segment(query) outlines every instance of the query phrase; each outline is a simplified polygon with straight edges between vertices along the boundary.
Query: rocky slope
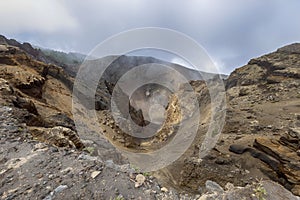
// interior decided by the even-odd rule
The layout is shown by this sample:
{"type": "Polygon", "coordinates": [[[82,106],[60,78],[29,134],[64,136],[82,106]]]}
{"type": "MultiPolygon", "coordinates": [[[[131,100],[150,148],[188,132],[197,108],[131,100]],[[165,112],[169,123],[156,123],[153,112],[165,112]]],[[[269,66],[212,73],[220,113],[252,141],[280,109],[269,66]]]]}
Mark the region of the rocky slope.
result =
{"type": "Polygon", "coordinates": [[[161,187],[157,182],[154,177],[144,176],[138,171],[133,169],[119,153],[105,139],[99,142],[96,150],[93,146],[95,141],[83,141],[77,135],[71,112],[71,88],[69,84],[73,80],[64,73],[63,69],[54,65],[49,65],[33,59],[18,47],[9,45],[0,45],[0,130],[0,178],[0,199],[107,199],[114,198],[121,199],[125,198],[138,199],[158,199],[168,196],[180,196],[176,193],[168,193],[161,191],[161,187]],[[136,177],[144,177],[145,181],[136,177]]]}
{"type": "MultiPolygon", "coordinates": [[[[199,147],[208,128],[211,112],[211,103],[208,89],[204,81],[192,81],[191,84],[199,101],[201,116],[200,127],[193,143],[183,156],[171,165],[159,171],[151,173],[142,173],[128,162],[111,144],[134,151],[151,151],[167,144],[176,133],[178,124],[186,118],[179,113],[190,114],[195,109],[191,106],[180,108],[177,98],[182,94],[187,104],[191,93],[173,94],[165,92],[168,97],[165,107],[167,119],[154,137],[141,140],[126,135],[115,123],[103,99],[110,100],[111,91],[115,83],[111,80],[98,88],[100,105],[97,114],[106,139],[98,137],[99,130],[94,130],[86,141],[77,134],[72,113],[72,97],[73,79],[59,66],[43,62],[39,54],[29,54],[19,42],[5,40],[0,47],[0,147],[0,199],[203,199],[298,199],[300,184],[299,165],[300,73],[300,44],[295,44],[282,48],[273,53],[251,60],[247,65],[234,71],[225,82],[227,98],[227,118],[221,137],[216,146],[206,157],[199,159],[199,147]],[[269,180],[279,182],[283,187],[269,180]]],[[[160,117],[147,115],[147,107],[139,102],[146,102],[146,96],[159,94],[160,88],[150,85],[135,92],[128,108],[135,122],[144,126],[151,117],[160,117]]],[[[114,74],[114,67],[106,72],[108,77],[119,79],[118,74],[114,74]]],[[[115,67],[120,66],[129,58],[122,57],[116,62],[115,67]]],[[[135,61],[133,67],[140,63],[135,61]]]]}
{"type": "MultiPolygon", "coordinates": [[[[252,136],[248,143],[252,147],[247,146],[243,143],[243,139],[230,147],[230,151],[241,154],[247,152],[252,156],[262,161],[269,169],[263,173],[271,178],[278,181],[295,194],[300,195],[299,185],[300,183],[299,141],[300,97],[300,44],[293,44],[279,49],[275,52],[250,61],[247,65],[233,72],[229,78],[227,84],[229,96],[231,99],[233,109],[239,107],[238,112],[239,116],[244,120],[244,124],[239,123],[238,131],[243,131],[242,135],[254,134],[258,136],[252,136]],[[247,122],[250,127],[244,127],[247,122]]],[[[228,127],[225,131],[234,131],[238,127],[228,127]]]]}
{"type": "MultiPolygon", "coordinates": [[[[299,43],[279,49],[275,52],[252,60],[246,65],[234,71],[225,82],[227,101],[227,115],[224,128],[221,137],[216,146],[206,157],[199,159],[199,147],[208,128],[211,113],[210,109],[211,103],[208,89],[203,81],[192,81],[191,85],[197,93],[203,117],[200,122],[200,127],[194,143],[182,157],[171,165],[155,173],[156,177],[163,183],[181,190],[197,192],[202,192],[207,179],[213,180],[224,186],[229,182],[243,187],[257,179],[273,180],[283,185],[286,189],[291,190],[294,194],[299,195],[299,124],[300,103],[299,86],[299,64],[300,60],[299,43]]],[[[109,112],[104,111],[98,115],[105,134],[111,142],[118,146],[147,152],[158,148],[173,137],[171,135],[177,132],[173,129],[164,130],[165,136],[150,138],[146,140],[142,140],[129,136],[122,132],[111,117],[109,112]],[[156,148],[150,150],[147,145],[156,148]]],[[[180,121],[179,116],[173,115],[167,118],[172,128],[172,122],[180,121]]],[[[148,91],[142,91],[143,95],[148,91]]],[[[144,96],[144,102],[148,99],[144,96]]]]}
{"type": "MultiPolygon", "coordinates": [[[[257,58],[253,59],[246,65],[235,70],[226,81],[227,105],[227,115],[224,128],[220,139],[212,152],[201,160],[197,159],[199,150],[198,144],[201,142],[201,138],[196,139],[194,144],[186,154],[173,165],[168,167],[161,172],[163,177],[169,177],[165,180],[173,179],[172,184],[194,190],[199,191],[207,179],[213,180],[224,186],[228,181],[237,185],[244,186],[250,183],[255,179],[270,179],[278,182],[295,194],[300,196],[299,183],[300,178],[299,145],[300,83],[299,74],[300,76],[300,44],[295,44],[281,48],[273,53],[257,58]]],[[[205,123],[202,123],[198,135],[205,134],[205,123]]],[[[204,91],[201,83],[195,82],[194,87],[204,91]]]]}

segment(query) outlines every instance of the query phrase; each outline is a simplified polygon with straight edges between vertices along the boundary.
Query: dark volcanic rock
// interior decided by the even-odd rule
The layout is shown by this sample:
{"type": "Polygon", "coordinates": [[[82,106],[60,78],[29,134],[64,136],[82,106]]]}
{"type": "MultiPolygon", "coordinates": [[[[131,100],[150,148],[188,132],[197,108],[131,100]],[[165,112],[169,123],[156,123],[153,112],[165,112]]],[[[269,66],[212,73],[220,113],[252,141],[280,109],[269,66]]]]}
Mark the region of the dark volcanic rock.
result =
{"type": "Polygon", "coordinates": [[[19,108],[25,109],[30,113],[35,114],[33,115],[38,115],[38,112],[34,104],[31,100],[25,98],[19,97],[21,96],[16,96],[16,98],[12,100],[12,101],[14,105],[15,106],[19,108]]]}
{"type": "Polygon", "coordinates": [[[46,128],[47,127],[61,126],[69,128],[74,131],[76,130],[74,121],[65,114],[63,113],[56,113],[58,114],[51,115],[45,118],[44,119],[46,128]]]}
{"type": "Polygon", "coordinates": [[[284,177],[287,181],[293,185],[293,193],[297,195],[300,195],[300,189],[299,191],[300,183],[300,158],[297,154],[297,149],[291,148],[291,145],[286,145],[281,143],[280,141],[284,140],[286,144],[287,142],[294,143],[296,142],[299,143],[299,138],[295,139],[288,139],[283,137],[279,140],[271,140],[263,138],[257,138],[254,143],[254,147],[264,152],[273,158],[277,160],[280,164],[278,168],[277,174],[284,177]]]}

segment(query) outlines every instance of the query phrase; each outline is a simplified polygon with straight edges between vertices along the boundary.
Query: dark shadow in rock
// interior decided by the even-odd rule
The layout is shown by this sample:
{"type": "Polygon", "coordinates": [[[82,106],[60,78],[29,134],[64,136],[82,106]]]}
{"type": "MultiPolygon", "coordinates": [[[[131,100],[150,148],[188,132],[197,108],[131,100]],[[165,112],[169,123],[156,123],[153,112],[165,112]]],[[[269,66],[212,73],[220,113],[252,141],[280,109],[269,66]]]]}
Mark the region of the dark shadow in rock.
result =
{"type": "Polygon", "coordinates": [[[33,115],[38,115],[38,112],[33,102],[32,101],[25,98],[24,98],[17,96],[12,100],[12,101],[15,107],[25,109],[30,113],[35,114],[33,115]]]}
{"type": "Polygon", "coordinates": [[[52,127],[57,126],[61,126],[69,128],[74,131],[76,131],[76,129],[74,121],[65,114],[61,113],[57,113],[57,114],[52,115],[44,119],[45,123],[45,127],[49,128],[52,127]]]}

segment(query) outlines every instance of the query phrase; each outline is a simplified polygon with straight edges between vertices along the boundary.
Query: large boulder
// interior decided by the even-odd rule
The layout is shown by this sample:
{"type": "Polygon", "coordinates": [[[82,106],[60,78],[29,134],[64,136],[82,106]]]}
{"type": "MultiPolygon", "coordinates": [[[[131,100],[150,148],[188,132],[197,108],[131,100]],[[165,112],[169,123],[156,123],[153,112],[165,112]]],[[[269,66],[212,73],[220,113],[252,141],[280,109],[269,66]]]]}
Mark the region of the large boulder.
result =
{"type": "Polygon", "coordinates": [[[287,182],[292,185],[292,192],[297,195],[300,195],[300,158],[297,152],[300,146],[300,141],[298,137],[285,136],[287,137],[281,137],[278,139],[270,139],[261,137],[254,140],[254,147],[255,147],[268,155],[274,159],[275,159],[280,163],[277,172],[278,176],[285,178],[287,182]]]}
{"type": "Polygon", "coordinates": [[[299,200],[300,197],[295,196],[289,191],[280,185],[272,181],[262,181],[253,183],[248,185],[244,187],[234,187],[231,183],[227,183],[227,186],[225,192],[218,184],[211,181],[208,181],[206,188],[208,191],[197,200],[235,200],[239,199],[250,200],[284,200],[282,199],[291,200],[299,200]]]}

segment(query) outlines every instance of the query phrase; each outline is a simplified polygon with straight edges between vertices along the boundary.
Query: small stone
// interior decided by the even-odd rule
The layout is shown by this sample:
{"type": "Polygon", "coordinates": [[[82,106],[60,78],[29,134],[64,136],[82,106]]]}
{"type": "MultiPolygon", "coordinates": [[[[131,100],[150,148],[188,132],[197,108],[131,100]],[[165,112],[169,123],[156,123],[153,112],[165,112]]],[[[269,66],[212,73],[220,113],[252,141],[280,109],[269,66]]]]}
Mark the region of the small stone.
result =
{"type": "Polygon", "coordinates": [[[115,194],[118,195],[119,193],[119,189],[117,187],[115,190],[115,194]]]}
{"type": "Polygon", "coordinates": [[[51,190],[52,189],[51,186],[46,186],[46,187],[47,190],[51,190]]]}
{"type": "Polygon", "coordinates": [[[227,165],[231,162],[230,161],[229,159],[221,158],[217,158],[215,161],[216,164],[221,165],[227,165]]]}
{"type": "Polygon", "coordinates": [[[132,179],[136,178],[135,177],[134,172],[129,172],[129,177],[132,179]]]}
{"type": "Polygon", "coordinates": [[[80,154],[77,159],[80,160],[86,160],[95,161],[98,159],[96,157],[84,154],[80,154]]]}
{"type": "Polygon", "coordinates": [[[293,191],[291,192],[298,196],[300,195],[300,185],[295,185],[292,189],[291,191],[293,191]]]}
{"type": "Polygon", "coordinates": [[[58,152],[58,148],[54,147],[50,147],[50,151],[53,152],[51,153],[58,152]]]}
{"type": "Polygon", "coordinates": [[[166,187],[162,187],[161,190],[163,192],[168,192],[168,189],[166,187]]]}
{"type": "Polygon", "coordinates": [[[201,196],[198,200],[208,200],[209,198],[208,194],[205,194],[201,196]]]}
{"type": "Polygon", "coordinates": [[[100,171],[94,171],[91,173],[91,177],[94,179],[102,172],[100,171]]]}
{"type": "Polygon", "coordinates": [[[72,167],[68,167],[60,171],[61,173],[66,174],[73,170],[73,168],[72,167]]]}
{"type": "Polygon", "coordinates": [[[51,174],[47,177],[50,179],[54,178],[54,176],[55,175],[51,174]]]}
{"type": "Polygon", "coordinates": [[[66,185],[61,185],[57,187],[54,191],[54,193],[59,193],[68,188],[68,186],[66,185]]]}
{"type": "Polygon", "coordinates": [[[205,184],[207,190],[209,190],[211,192],[223,193],[224,191],[223,189],[220,185],[213,181],[209,180],[207,180],[205,184]]]}
{"type": "Polygon", "coordinates": [[[137,188],[141,186],[145,181],[146,179],[144,175],[140,174],[139,173],[136,177],[135,187],[137,188]]]}
{"type": "Polygon", "coordinates": [[[232,183],[228,182],[225,186],[225,189],[229,191],[234,189],[234,185],[232,183]]]}
{"type": "Polygon", "coordinates": [[[299,139],[300,137],[300,128],[289,128],[289,133],[291,136],[299,139]]]}

